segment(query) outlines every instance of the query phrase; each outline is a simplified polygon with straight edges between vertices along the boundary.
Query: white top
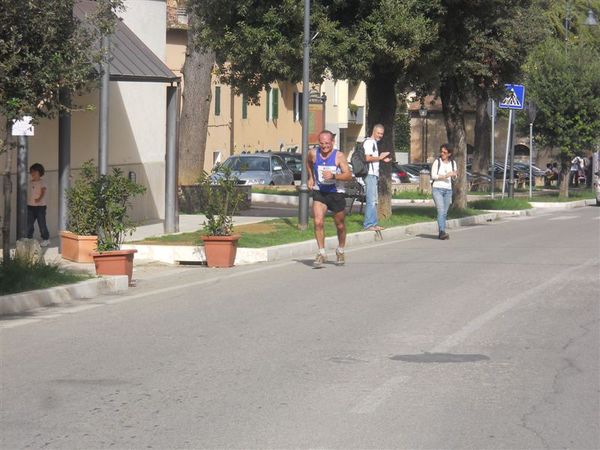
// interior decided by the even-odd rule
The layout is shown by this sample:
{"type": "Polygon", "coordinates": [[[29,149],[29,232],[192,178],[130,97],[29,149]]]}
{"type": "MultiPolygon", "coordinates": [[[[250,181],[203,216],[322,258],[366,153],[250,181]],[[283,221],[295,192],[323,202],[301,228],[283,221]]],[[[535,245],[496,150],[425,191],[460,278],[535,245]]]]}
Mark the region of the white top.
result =
{"type": "Polygon", "coordinates": [[[431,173],[431,177],[434,181],[432,185],[434,188],[438,188],[452,190],[452,178],[440,178],[440,176],[445,175],[450,172],[454,171],[456,167],[454,161],[448,160],[447,162],[443,162],[439,157],[434,162],[432,166],[431,173]],[[437,169],[439,164],[439,170],[437,169]]]}
{"type": "MultiPolygon", "coordinates": [[[[377,144],[376,140],[372,138],[367,138],[363,143],[363,147],[365,152],[365,156],[372,156],[377,157],[379,156],[377,144]]],[[[367,162],[369,165],[369,169],[368,174],[371,175],[379,176],[379,162],[367,162]]]]}
{"type": "Polygon", "coordinates": [[[47,206],[46,198],[48,193],[47,188],[46,182],[42,179],[36,181],[30,181],[30,186],[28,192],[28,206],[47,206]],[[37,204],[34,200],[39,198],[42,192],[42,189],[45,189],[46,191],[44,195],[37,204]]]}

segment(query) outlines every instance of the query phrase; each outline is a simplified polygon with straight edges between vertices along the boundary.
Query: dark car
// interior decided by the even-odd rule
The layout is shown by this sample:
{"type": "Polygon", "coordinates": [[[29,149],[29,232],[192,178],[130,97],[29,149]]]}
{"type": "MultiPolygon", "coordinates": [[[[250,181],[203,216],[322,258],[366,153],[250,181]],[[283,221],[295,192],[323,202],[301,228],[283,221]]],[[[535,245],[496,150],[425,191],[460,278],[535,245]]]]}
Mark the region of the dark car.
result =
{"type": "Polygon", "coordinates": [[[272,152],[273,155],[277,155],[283,159],[287,166],[293,173],[294,180],[301,180],[302,164],[302,153],[282,152],[272,152]]]}

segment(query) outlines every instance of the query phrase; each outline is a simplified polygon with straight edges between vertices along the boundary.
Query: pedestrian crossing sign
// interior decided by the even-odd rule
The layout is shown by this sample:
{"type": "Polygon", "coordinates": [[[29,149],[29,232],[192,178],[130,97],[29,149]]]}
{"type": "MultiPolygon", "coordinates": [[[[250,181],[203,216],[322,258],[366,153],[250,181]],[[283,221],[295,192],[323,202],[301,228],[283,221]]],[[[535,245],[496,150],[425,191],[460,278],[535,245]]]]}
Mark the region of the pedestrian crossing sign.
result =
{"type": "Polygon", "coordinates": [[[500,100],[498,107],[504,109],[515,109],[520,110],[524,109],[525,89],[523,85],[509,84],[505,85],[506,90],[504,98],[501,102],[500,100]]]}

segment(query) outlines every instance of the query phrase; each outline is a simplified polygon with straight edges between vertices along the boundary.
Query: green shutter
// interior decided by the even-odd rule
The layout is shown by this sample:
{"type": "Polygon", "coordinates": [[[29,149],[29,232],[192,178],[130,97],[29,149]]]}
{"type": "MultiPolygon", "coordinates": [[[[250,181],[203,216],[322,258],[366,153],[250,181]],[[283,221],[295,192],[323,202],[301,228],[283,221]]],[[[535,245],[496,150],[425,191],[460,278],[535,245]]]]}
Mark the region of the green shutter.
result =
{"type": "Polygon", "coordinates": [[[266,92],[267,96],[266,101],[266,121],[268,122],[270,118],[270,104],[271,92],[270,87],[266,92]]]}
{"type": "Polygon", "coordinates": [[[221,111],[221,87],[216,85],[215,90],[215,116],[219,116],[221,111]]]}
{"type": "Polygon", "coordinates": [[[242,119],[247,119],[248,111],[248,102],[247,97],[244,93],[242,96],[242,119]]]}
{"type": "Polygon", "coordinates": [[[278,119],[278,103],[279,91],[278,89],[274,89],[272,90],[273,100],[273,111],[272,116],[273,120],[278,119]]]}

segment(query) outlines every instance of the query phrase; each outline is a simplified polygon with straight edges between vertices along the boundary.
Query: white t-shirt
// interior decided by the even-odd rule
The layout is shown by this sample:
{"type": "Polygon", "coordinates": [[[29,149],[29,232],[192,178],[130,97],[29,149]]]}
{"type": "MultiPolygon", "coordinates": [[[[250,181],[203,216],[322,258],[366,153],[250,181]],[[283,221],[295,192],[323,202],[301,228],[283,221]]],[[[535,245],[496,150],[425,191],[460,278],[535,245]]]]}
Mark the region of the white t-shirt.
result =
{"type": "Polygon", "coordinates": [[[454,161],[448,160],[447,162],[443,162],[441,159],[437,158],[432,165],[431,176],[434,181],[432,187],[438,188],[452,190],[452,178],[439,178],[439,177],[455,170],[456,166],[454,161]],[[437,169],[439,164],[439,170],[437,169]]]}
{"type": "Polygon", "coordinates": [[[28,192],[28,206],[47,206],[47,202],[46,199],[48,194],[47,189],[47,183],[42,179],[36,181],[30,181],[30,186],[28,192]],[[44,195],[37,204],[34,200],[39,198],[43,189],[47,190],[46,191],[44,195]]]}
{"type": "MultiPolygon", "coordinates": [[[[365,156],[372,156],[377,157],[379,156],[377,144],[376,140],[372,138],[367,138],[363,143],[363,147],[365,152],[365,156]]],[[[379,162],[367,162],[369,166],[368,174],[371,175],[379,176],[379,162]]]]}

